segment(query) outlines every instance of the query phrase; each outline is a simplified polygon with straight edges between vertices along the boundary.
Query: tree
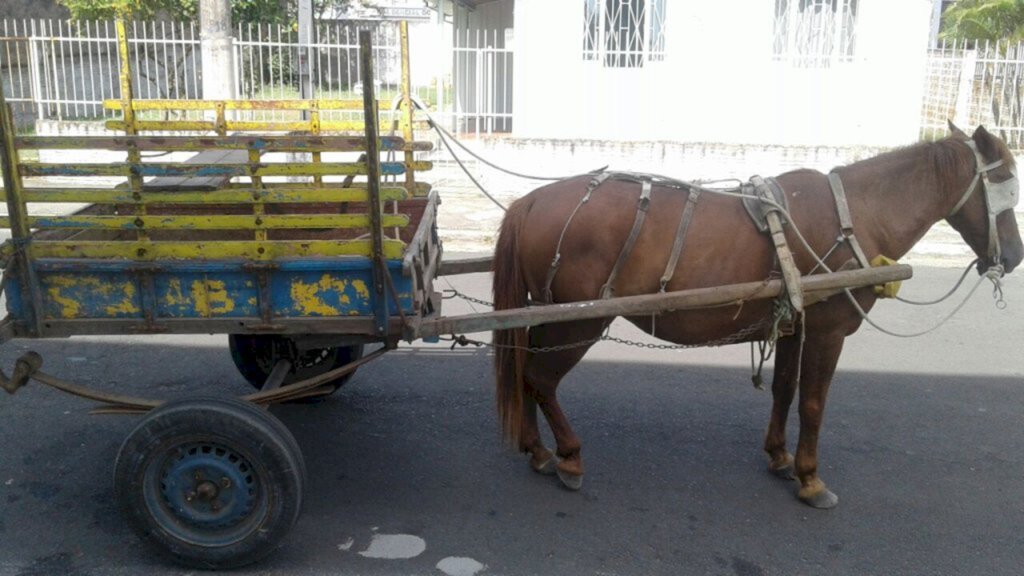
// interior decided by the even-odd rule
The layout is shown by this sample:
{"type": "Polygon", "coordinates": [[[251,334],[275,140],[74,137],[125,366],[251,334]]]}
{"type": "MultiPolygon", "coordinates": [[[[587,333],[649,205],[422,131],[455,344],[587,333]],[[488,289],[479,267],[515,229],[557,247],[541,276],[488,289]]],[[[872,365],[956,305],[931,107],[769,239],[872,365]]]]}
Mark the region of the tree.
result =
{"type": "MultiPolygon", "coordinates": [[[[57,0],[69,9],[73,20],[85,20],[108,19],[120,14],[129,15],[136,20],[155,20],[188,21],[195,19],[198,11],[199,0],[57,0]]],[[[233,23],[294,24],[296,20],[297,0],[231,0],[233,23]]],[[[344,9],[354,1],[365,3],[367,0],[313,0],[314,11],[319,15],[329,8],[344,9]]]]}
{"type": "Polygon", "coordinates": [[[1024,0],[960,0],[944,12],[941,37],[945,39],[970,40],[986,40],[993,41],[1006,40],[1015,42],[1024,40],[1024,0]]]}
{"type": "MultiPolygon", "coordinates": [[[[992,123],[996,125],[1020,126],[1023,121],[1019,80],[1022,70],[1021,65],[1013,62],[1019,57],[1020,42],[1024,41],[1024,0],[960,0],[945,12],[940,37],[944,39],[964,41],[964,47],[972,43],[980,50],[982,41],[991,54],[1007,58],[1007,63],[992,58],[976,61],[972,69],[962,71],[977,79],[979,67],[985,70],[980,74],[981,84],[975,84],[975,101],[979,105],[975,108],[980,114],[982,105],[987,101],[990,108],[992,123]]],[[[1020,137],[1002,130],[1002,138],[1009,143],[1020,137]]],[[[981,116],[979,122],[988,120],[981,116]]]]}

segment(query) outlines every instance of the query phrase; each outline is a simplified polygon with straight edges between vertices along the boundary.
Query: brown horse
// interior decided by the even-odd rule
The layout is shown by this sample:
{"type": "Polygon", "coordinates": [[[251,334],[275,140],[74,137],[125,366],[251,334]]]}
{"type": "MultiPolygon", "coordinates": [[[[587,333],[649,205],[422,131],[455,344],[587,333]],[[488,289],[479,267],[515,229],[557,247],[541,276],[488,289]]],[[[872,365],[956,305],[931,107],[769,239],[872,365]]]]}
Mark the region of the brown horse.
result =
{"type": "MultiPolygon", "coordinates": [[[[979,272],[998,265],[1007,273],[1021,262],[1024,249],[1012,210],[1017,192],[1013,159],[1004,143],[980,126],[970,137],[950,124],[952,136],[940,141],[915,145],[836,169],[844,184],[857,240],[869,260],[879,255],[901,258],[937,222],[946,218],[979,257],[979,272]]],[[[581,176],[547,185],[516,201],[505,215],[495,253],[493,287],[496,310],[527,306],[529,296],[537,301],[572,302],[598,298],[633,229],[641,185],[611,178],[593,190],[587,202],[581,203],[594,176],[581,176]],[[561,247],[557,273],[549,280],[557,245],[561,247]]],[[[545,473],[556,471],[568,488],[579,489],[582,479],[581,445],[555,395],[558,384],[612,320],[608,319],[560,323],[494,332],[498,409],[503,431],[510,443],[529,455],[532,469],[545,473]],[[557,443],[557,459],[543,444],[538,430],[537,407],[547,419],[557,443]],[[584,345],[552,351],[534,350],[575,343],[584,345]]],[[[764,447],[776,476],[799,479],[798,498],[814,507],[831,508],[839,501],[818,476],[817,445],[827,394],[845,338],[857,330],[863,319],[843,294],[808,306],[793,335],[778,339],[772,388],[773,404],[764,447]],[[787,450],[784,425],[798,387],[800,427],[795,459],[787,450]]],[[[776,269],[774,246],[767,235],[758,231],[739,199],[705,193],[695,205],[685,244],[667,288],[672,291],[764,280],[776,269]]],[[[651,191],[646,219],[612,286],[618,297],[657,293],[690,191],[655,185],[651,191]]],[[[734,335],[768,317],[773,303],[762,300],[737,306],[695,311],[666,311],[656,316],[628,317],[633,324],[665,341],[696,346],[734,335]]],[[[841,226],[827,176],[811,170],[797,170],[776,177],[785,192],[792,224],[802,231],[810,247],[822,258],[835,244],[841,226]]],[[[801,274],[810,274],[817,264],[787,225],[787,236],[801,274]]],[[[838,269],[855,255],[849,243],[843,243],[824,259],[831,270],[838,269]]],[[[869,311],[877,297],[871,287],[851,291],[862,308],[869,311]]],[[[764,331],[745,337],[745,341],[764,339],[764,331]]]]}

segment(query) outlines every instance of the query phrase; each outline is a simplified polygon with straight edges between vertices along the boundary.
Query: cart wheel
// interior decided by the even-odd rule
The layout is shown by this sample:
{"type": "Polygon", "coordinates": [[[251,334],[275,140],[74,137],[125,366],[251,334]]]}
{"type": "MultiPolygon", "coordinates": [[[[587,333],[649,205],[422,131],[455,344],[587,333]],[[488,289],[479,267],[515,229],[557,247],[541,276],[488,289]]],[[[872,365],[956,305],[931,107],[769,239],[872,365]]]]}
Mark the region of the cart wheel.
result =
{"type": "MultiPolygon", "coordinates": [[[[232,358],[241,375],[255,388],[260,389],[268,377],[278,360],[285,359],[292,361],[294,368],[284,380],[284,385],[314,377],[359,359],[363,356],[363,344],[315,349],[299,354],[288,337],[279,335],[264,335],[230,334],[229,339],[229,346],[232,358]]],[[[354,371],[329,383],[330,393],[334,393],[352,378],[354,371]]]]}
{"type": "Polygon", "coordinates": [[[186,566],[208,569],[231,568],[253,563],[274,550],[299,517],[305,473],[304,461],[294,437],[278,419],[253,405],[233,398],[202,398],[171,402],[152,411],[132,431],[119,450],[115,464],[114,483],[115,496],[141,537],[186,566]]]}

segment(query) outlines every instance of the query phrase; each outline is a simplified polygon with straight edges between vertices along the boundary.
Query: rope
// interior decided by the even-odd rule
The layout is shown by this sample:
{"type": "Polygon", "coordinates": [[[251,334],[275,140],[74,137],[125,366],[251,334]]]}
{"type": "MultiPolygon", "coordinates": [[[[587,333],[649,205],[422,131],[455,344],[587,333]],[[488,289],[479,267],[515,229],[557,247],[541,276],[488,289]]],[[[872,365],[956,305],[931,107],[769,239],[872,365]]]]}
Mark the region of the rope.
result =
{"type": "Polygon", "coordinates": [[[926,306],[940,303],[952,296],[960,287],[966,278],[971,269],[974,268],[980,259],[976,259],[967,266],[954,287],[941,297],[937,299],[928,301],[916,301],[897,296],[896,299],[906,304],[918,306],[926,306]]]}
{"type": "MultiPolygon", "coordinates": [[[[420,110],[427,118],[429,124],[437,133],[439,139],[460,168],[486,197],[503,211],[507,211],[506,207],[502,204],[490,193],[483,186],[471,173],[452,148],[449,141],[453,142],[470,156],[491,168],[510,175],[525,179],[543,181],[558,181],[580,176],[576,174],[565,176],[541,176],[525,174],[504,168],[490,161],[470,149],[444,128],[424,109],[420,110]]],[[[607,166],[589,172],[591,173],[603,171],[607,166]]]]}
{"type": "Polygon", "coordinates": [[[978,281],[961,303],[937,324],[925,330],[912,333],[900,333],[889,330],[879,325],[868,317],[867,313],[861,307],[849,289],[843,289],[851,303],[864,320],[878,330],[888,335],[901,338],[912,338],[926,335],[936,330],[945,324],[966,305],[967,301],[971,298],[983,281],[987,279],[994,283],[993,294],[997,301],[996,306],[1000,309],[1005,309],[1006,303],[1002,296],[1002,289],[1000,279],[1003,273],[1001,266],[991,267],[984,275],[979,277],[978,281]]]}
{"type": "Polygon", "coordinates": [[[430,114],[424,111],[430,124],[438,132],[440,137],[450,139],[464,151],[475,159],[492,168],[501,172],[524,179],[543,181],[557,181],[573,177],[571,176],[539,176],[526,174],[507,169],[495,164],[473,151],[462,143],[449,132],[434,121],[430,114]]]}
{"type": "Polygon", "coordinates": [[[467,176],[488,199],[504,212],[507,212],[507,208],[486,190],[472,174],[455,153],[446,139],[442,136],[437,124],[431,121],[431,125],[437,130],[441,141],[444,145],[452,157],[467,176]]]}

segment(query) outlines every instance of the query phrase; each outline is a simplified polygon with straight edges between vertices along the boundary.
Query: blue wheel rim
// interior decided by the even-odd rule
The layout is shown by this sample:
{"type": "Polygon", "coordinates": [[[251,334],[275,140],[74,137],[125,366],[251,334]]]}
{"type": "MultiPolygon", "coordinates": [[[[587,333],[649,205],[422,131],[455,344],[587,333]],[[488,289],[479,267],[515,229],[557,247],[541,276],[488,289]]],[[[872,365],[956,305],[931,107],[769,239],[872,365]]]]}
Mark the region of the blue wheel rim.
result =
{"type": "Polygon", "coordinates": [[[216,442],[198,441],[181,443],[170,447],[147,469],[143,493],[150,514],[160,528],[182,541],[203,546],[225,546],[241,541],[260,527],[269,510],[262,486],[262,471],[248,455],[216,442]]]}

